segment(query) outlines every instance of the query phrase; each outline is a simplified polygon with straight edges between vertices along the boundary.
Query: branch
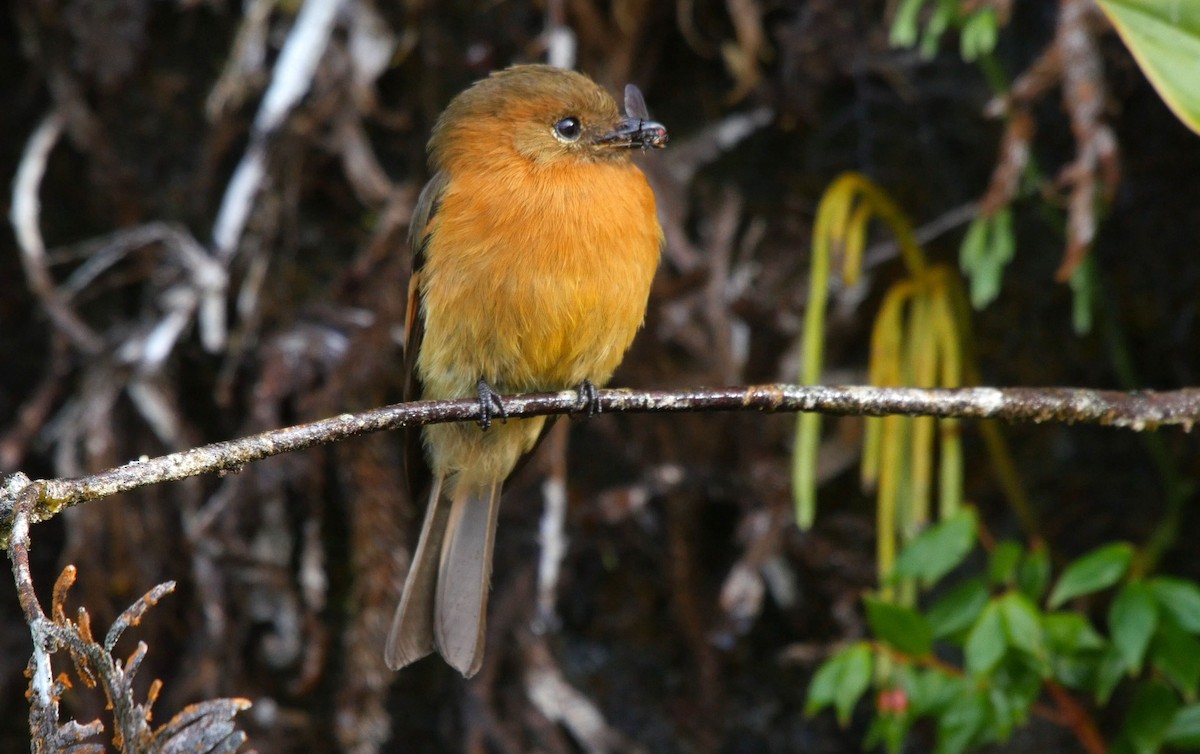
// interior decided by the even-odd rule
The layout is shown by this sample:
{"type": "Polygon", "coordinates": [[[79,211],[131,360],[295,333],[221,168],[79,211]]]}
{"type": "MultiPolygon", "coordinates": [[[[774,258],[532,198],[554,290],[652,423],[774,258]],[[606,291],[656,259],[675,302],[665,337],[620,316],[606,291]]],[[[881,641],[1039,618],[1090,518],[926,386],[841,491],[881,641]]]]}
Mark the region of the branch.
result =
{"type": "Polygon", "coordinates": [[[40,228],[40,203],[38,193],[50,154],[57,143],[65,126],[65,116],[56,109],[46,116],[31,136],[27,143],[14,180],[10,219],[21,253],[21,260],[30,289],[39,300],[52,322],[85,354],[94,355],[103,349],[103,340],[80,318],[56,288],[48,267],[45,244],[40,228]]]}
{"type": "Polygon", "coordinates": [[[14,501],[10,556],[20,604],[31,633],[33,652],[26,674],[29,681],[31,749],[36,754],[70,751],[74,754],[104,754],[104,745],[90,741],[105,730],[99,719],[83,725],[72,720],[59,724],[61,696],[72,686],[65,673],[54,678],[51,657],[65,648],[73,661],[77,675],[86,687],[101,687],[113,719],[113,742],[118,751],[128,754],[161,754],[186,751],[198,754],[233,754],[247,738],[234,724],[233,717],[251,706],[245,698],[217,699],[189,705],[156,730],[150,730],[151,709],[161,691],[161,682],[152,681],[143,703],[135,701],[134,680],[148,649],[143,641],[123,663],[111,654],[124,630],[139,623],[146,611],[174,589],[174,582],[159,584],[118,616],[101,645],[94,640],[89,613],[81,606],[72,621],[64,603],[77,574],[74,566],[67,566],[54,585],[50,616],[43,611],[35,592],[29,560],[30,540],[30,516],[36,487],[19,473],[7,478],[0,489],[14,501]]]}
{"type": "MultiPolygon", "coordinates": [[[[932,389],[862,386],[801,386],[779,384],[756,386],[665,391],[602,390],[599,395],[601,412],[642,413],[755,410],[774,413],[813,412],[834,415],[883,416],[892,414],[1034,422],[1089,423],[1128,428],[1138,431],[1173,425],[1189,430],[1200,418],[1200,387],[1160,392],[1149,391],[1127,392],[1070,388],[986,388],[932,389]]],[[[206,473],[236,471],[249,462],[370,433],[434,423],[477,420],[480,408],[475,400],[447,400],[399,404],[267,432],[149,459],[144,458],[110,470],[75,479],[54,479],[31,482],[37,502],[31,517],[33,522],[48,519],[67,507],[129,490],[206,473]]],[[[575,391],[506,396],[503,403],[510,418],[585,412],[575,391]]],[[[7,547],[13,505],[22,485],[0,492],[0,545],[7,547]]]]}
{"type": "Polygon", "coordinates": [[[1044,683],[1047,689],[1056,702],[1065,726],[1073,732],[1079,742],[1088,754],[1105,754],[1108,749],[1094,721],[1088,713],[1070,694],[1065,688],[1051,678],[1044,683]]]}

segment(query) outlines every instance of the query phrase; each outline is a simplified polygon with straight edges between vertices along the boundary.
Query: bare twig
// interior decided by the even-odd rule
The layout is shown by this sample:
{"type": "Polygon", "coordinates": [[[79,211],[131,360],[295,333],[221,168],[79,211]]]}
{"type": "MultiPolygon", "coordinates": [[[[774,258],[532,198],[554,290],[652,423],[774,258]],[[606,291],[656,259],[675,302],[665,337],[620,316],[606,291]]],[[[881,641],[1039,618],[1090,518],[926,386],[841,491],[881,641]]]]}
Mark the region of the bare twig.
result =
{"type": "Polygon", "coordinates": [[[1104,18],[1091,0],[1060,0],[1058,25],[1054,41],[1032,65],[1015,80],[1008,95],[991,101],[985,110],[991,115],[1009,114],[1010,118],[1002,144],[1000,156],[980,211],[989,216],[1017,195],[1019,180],[1030,159],[1030,145],[1036,126],[1030,106],[1056,85],[1061,84],[1063,102],[1077,146],[1075,159],[1058,174],[1057,186],[1068,191],[1067,246],[1055,279],[1066,282],[1088,254],[1097,226],[1096,205],[1097,195],[1110,203],[1120,180],[1120,155],[1116,137],[1104,114],[1107,92],[1102,59],[1097,37],[1104,18]]]}
{"type": "Polygon", "coordinates": [[[51,337],[51,352],[44,377],[16,412],[14,421],[0,436],[0,473],[18,468],[35,436],[46,424],[49,416],[61,399],[65,391],[64,382],[69,366],[67,340],[61,336],[51,337]]]}
{"type": "Polygon", "coordinates": [[[64,117],[59,111],[52,111],[42,122],[30,137],[18,168],[14,183],[10,218],[21,252],[21,261],[30,286],[56,327],[69,337],[82,352],[92,354],[101,351],[103,342],[99,335],[80,319],[56,289],[48,268],[45,245],[40,228],[40,204],[38,193],[50,154],[60,137],[64,127],[64,117]]]}
{"type": "Polygon", "coordinates": [[[529,641],[526,647],[526,665],[523,677],[526,693],[533,705],[550,721],[564,726],[587,754],[602,754],[613,751],[639,753],[645,750],[625,738],[606,721],[601,711],[594,702],[568,682],[557,665],[544,639],[536,638],[529,641]]]}
{"type": "Polygon", "coordinates": [[[544,33],[547,61],[550,65],[566,69],[574,69],[577,56],[577,42],[575,33],[567,22],[564,0],[552,0],[546,4],[546,28],[544,33]]]}
{"type": "Polygon", "coordinates": [[[1104,117],[1106,90],[1101,53],[1090,19],[1100,13],[1091,1],[1085,0],[1061,0],[1059,25],[1056,35],[1056,45],[1063,51],[1063,97],[1077,145],[1076,159],[1063,170],[1059,177],[1060,184],[1071,188],[1068,204],[1067,250],[1055,278],[1061,282],[1068,280],[1086,256],[1094,238],[1097,224],[1096,199],[1099,188],[1106,201],[1111,201],[1119,183],[1120,163],[1116,137],[1104,117]]]}
{"type": "Polygon", "coordinates": [[[568,539],[564,531],[566,518],[567,496],[567,435],[565,425],[558,425],[551,429],[546,441],[547,472],[541,488],[544,506],[539,525],[539,557],[537,573],[537,612],[532,623],[534,632],[538,634],[558,629],[558,618],[555,611],[562,563],[567,553],[568,539]]]}
{"type": "Polygon", "coordinates": [[[768,574],[777,586],[788,585],[774,590],[775,601],[782,605],[795,600],[792,574],[778,571],[779,566],[770,565],[779,561],[783,533],[793,520],[783,509],[753,511],[743,519],[738,535],[746,544],[743,554],[730,570],[722,586],[719,603],[725,618],[721,627],[710,633],[710,639],[723,647],[732,646],[736,636],[744,634],[759,616],[768,584],[768,574]]]}
{"type": "MultiPolygon", "coordinates": [[[[256,114],[251,140],[228,184],[212,229],[214,255],[224,264],[228,264],[236,254],[255,204],[255,199],[268,177],[267,163],[268,147],[272,138],[291,112],[311,87],[313,78],[335,28],[344,0],[309,0],[303,4],[276,63],[273,77],[256,114]]],[[[225,341],[225,323],[221,317],[201,319],[201,338],[206,348],[215,352],[225,341]]],[[[212,313],[216,310],[206,306],[206,311],[212,313]]]]}
{"type": "Polygon", "coordinates": [[[734,113],[692,135],[686,140],[673,142],[665,160],[645,161],[642,166],[647,172],[654,187],[665,238],[664,257],[668,264],[685,273],[704,268],[704,254],[692,241],[687,230],[689,207],[685,200],[692,180],[699,170],[733,149],[746,139],[769,124],[776,117],[772,108],[762,107],[748,111],[734,113]]]}
{"type": "MultiPolygon", "coordinates": [[[[919,245],[926,246],[943,235],[961,226],[966,225],[981,211],[980,203],[968,202],[952,208],[914,229],[913,236],[919,245]]],[[[895,240],[883,240],[869,246],[863,253],[863,268],[865,272],[898,257],[900,246],[895,240]]]]}
{"type": "Polygon", "coordinates": [[[1010,203],[1017,195],[1020,188],[1020,181],[1029,163],[1031,155],[1031,143],[1036,126],[1036,122],[1025,106],[1014,106],[1011,110],[1009,121],[1006,125],[997,162],[990,180],[988,189],[980,203],[979,211],[986,216],[991,216],[1010,203]]]}
{"type": "Polygon", "coordinates": [[[733,24],[735,40],[721,43],[720,50],[727,69],[735,81],[734,89],[726,96],[729,103],[739,102],[758,86],[762,78],[760,61],[767,46],[767,36],[763,20],[764,10],[758,0],[726,0],[726,8],[733,24]]]}
{"type": "Polygon", "coordinates": [[[1097,727],[1096,723],[1084,708],[1073,698],[1069,692],[1053,679],[1047,679],[1045,686],[1056,703],[1063,725],[1071,730],[1079,742],[1088,754],[1104,754],[1108,750],[1103,738],[1097,727]]]}
{"type": "MultiPolygon", "coordinates": [[[[30,679],[28,698],[30,702],[30,732],[34,739],[48,742],[56,740],[61,730],[58,721],[58,699],[63,689],[54,681],[50,660],[52,638],[47,635],[44,626],[49,622],[42,610],[34,588],[29,560],[30,515],[36,502],[35,489],[23,474],[14,474],[5,480],[3,488],[5,497],[13,496],[11,531],[10,556],[20,604],[33,638],[33,652],[27,672],[30,679]]],[[[103,726],[97,721],[76,732],[76,742],[103,731],[103,726]]]]}

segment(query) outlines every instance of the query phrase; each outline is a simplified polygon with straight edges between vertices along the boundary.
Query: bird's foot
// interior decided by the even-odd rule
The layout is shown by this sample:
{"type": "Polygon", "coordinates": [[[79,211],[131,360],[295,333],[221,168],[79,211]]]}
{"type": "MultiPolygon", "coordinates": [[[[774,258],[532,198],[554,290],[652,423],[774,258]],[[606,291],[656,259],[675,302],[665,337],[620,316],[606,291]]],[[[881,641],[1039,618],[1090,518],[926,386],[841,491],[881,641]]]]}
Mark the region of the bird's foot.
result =
{"type": "Polygon", "coordinates": [[[481,429],[485,431],[489,429],[494,416],[499,416],[503,422],[508,418],[507,411],[502,402],[501,397],[487,382],[482,376],[477,383],[477,391],[480,415],[478,421],[481,429]]]}
{"type": "Polygon", "coordinates": [[[577,390],[578,400],[577,404],[579,413],[586,412],[587,418],[591,418],[602,412],[601,409],[599,390],[594,383],[587,379],[585,379],[578,385],[577,390]]]}

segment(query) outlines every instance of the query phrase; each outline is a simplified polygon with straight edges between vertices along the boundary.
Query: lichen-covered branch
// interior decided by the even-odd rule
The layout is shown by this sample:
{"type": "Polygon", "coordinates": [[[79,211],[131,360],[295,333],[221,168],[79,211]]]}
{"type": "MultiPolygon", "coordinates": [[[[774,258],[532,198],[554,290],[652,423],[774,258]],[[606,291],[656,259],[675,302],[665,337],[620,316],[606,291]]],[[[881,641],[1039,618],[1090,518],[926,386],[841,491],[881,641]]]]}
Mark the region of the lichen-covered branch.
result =
{"type": "MultiPolygon", "coordinates": [[[[603,412],[647,413],[748,410],[779,413],[812,412],[834,415],[883,416],[893,414],[1025,422],[1089,423],[1143,430],[1176,425],[1188,430],[1200,419],[1200,387],[1166,391],[1125,392],[1071,388],[986,388],[932,389],[861,386],[803,386],[777,384],[769,385],[673,391],[601,390],[599,403],[603,412]]],[[[236,471],[246,464],[268,457],[365,434],[433,423],[475,420],[479,406],[472,399],[398,404],[355,414],[348,414],[135,462],[78,479],[59,479],[31,481],[33,492],[16,485],[0,497],[0,541],[7,546],[15,494],[33,494],[36,501],[30,518],[34,522],[48,519],[66,507],[145,486],[207,473],[236,471]]],[[[576,391],[520,395],[503,399],[509,418],[573,413],[581,409],[576,391]]]]}

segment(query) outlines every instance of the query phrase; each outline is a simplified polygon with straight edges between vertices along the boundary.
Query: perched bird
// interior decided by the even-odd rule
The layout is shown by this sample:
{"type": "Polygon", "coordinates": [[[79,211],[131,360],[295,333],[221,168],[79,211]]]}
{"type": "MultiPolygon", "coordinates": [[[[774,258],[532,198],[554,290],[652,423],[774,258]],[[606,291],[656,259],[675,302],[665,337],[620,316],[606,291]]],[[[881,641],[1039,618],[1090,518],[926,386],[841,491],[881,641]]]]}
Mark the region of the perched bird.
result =
{"type": "Polygon", "coordinates": [[[386,665],[396,670],[436,650],[468,678],[482,665],[492,554],[502,483],[537,442],[546,422],[542,416],[490,424],[492,415],[504,415],[500,394],[580,388],[581,397],[595,401],[595,387],[608,381],[641,325],[663,242],[652,189],[631,158],[633,150],[665,146],[666,129],[649,118],[637,87],[627,86],[625,115],[604,89],[584,75],[543,65],[519,65],[490,75],[456,96],[437,121],[428,146],[433,177],[420,194],[409,234],[414,257],[407,309],[406,400],[478,398],[482,410],[480,423],[427,425],[408,449],[410,488],[426,480],[430,487],[423,527],[386,646],[386,665]]]}

